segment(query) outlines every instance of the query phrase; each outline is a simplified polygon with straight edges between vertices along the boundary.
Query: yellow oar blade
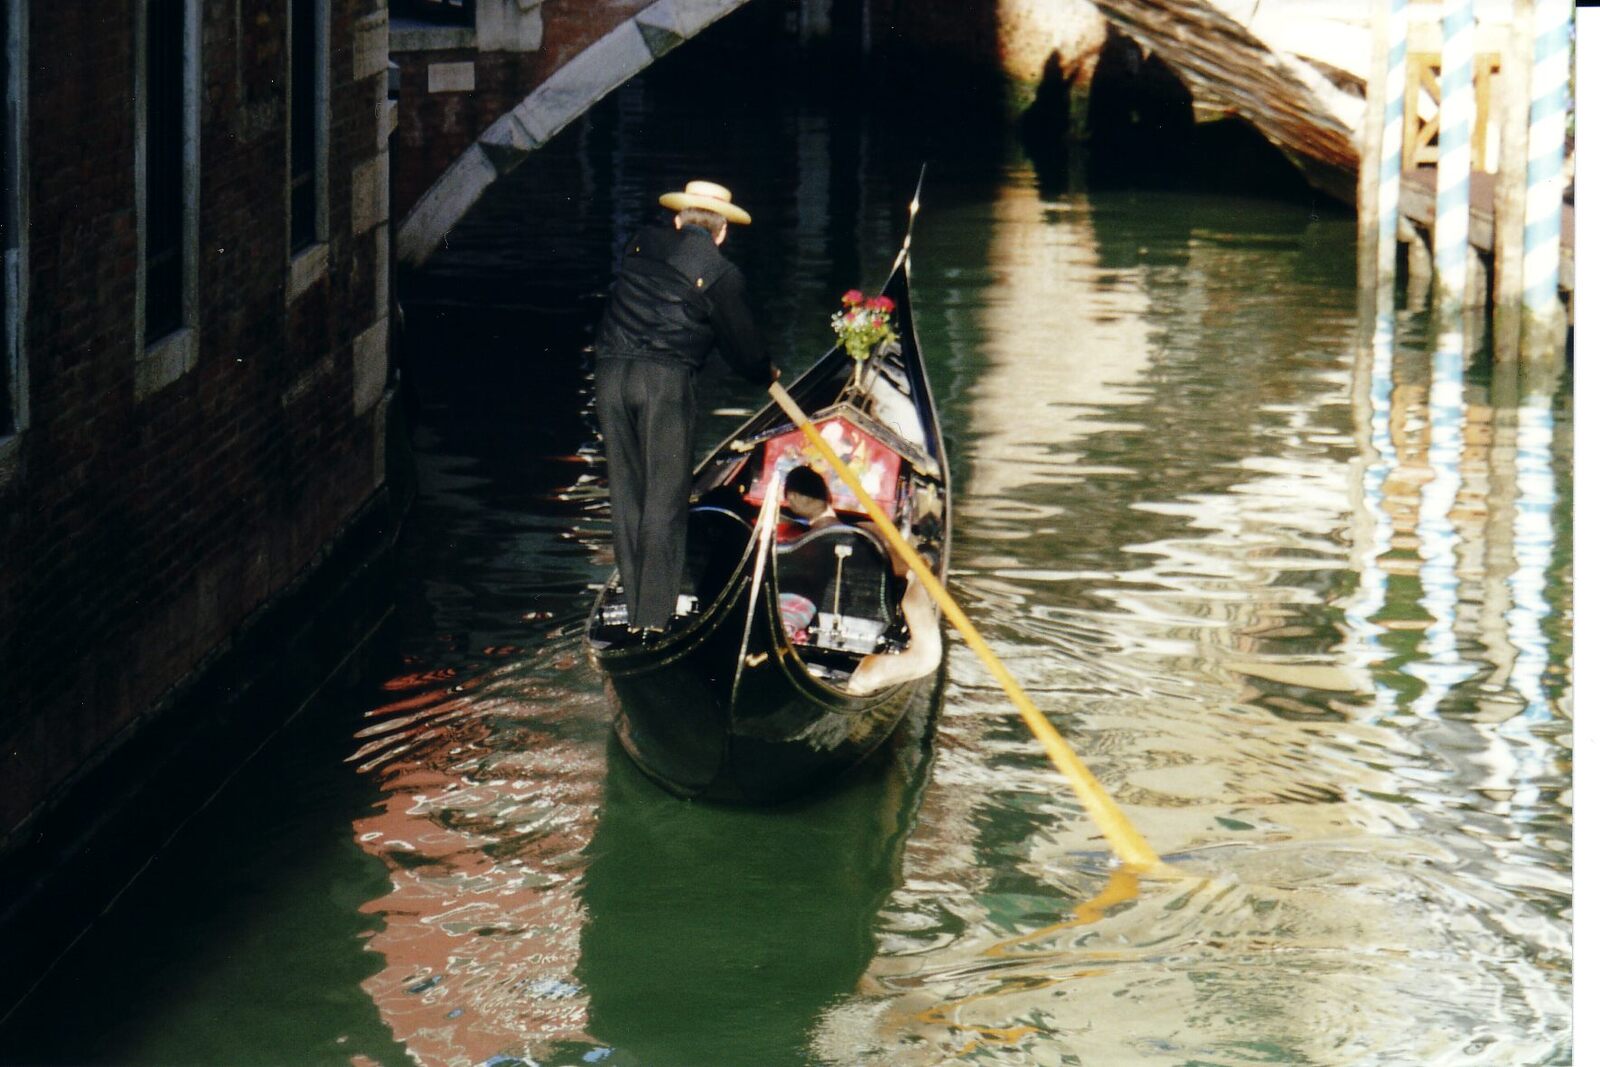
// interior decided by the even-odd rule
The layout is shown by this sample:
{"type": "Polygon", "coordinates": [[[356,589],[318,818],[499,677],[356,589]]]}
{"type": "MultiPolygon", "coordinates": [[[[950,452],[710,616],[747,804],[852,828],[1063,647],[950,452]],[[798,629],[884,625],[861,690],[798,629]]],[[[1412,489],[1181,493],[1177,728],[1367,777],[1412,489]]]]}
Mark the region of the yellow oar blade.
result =
{"type": "Polygon", "coordinates": [[[773,382],[768,392],[851,490],[890,545],[919,578],[952,623],[1009,696],[1057,768],[1065,776],[1091,819],[1105,836],[1114,854],[1123,864],[1150,873],[1166,866],[1056,729],[1029,698],[945,588],[895,526],[781,385],[773,382]]]}

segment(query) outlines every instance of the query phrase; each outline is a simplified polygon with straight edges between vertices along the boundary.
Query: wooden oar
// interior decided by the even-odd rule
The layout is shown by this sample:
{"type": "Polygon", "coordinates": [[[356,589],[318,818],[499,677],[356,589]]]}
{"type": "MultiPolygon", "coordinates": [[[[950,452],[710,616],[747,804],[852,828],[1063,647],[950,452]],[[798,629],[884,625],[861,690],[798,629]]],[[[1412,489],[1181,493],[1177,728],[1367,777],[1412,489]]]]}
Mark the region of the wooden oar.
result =
{"type": "Polygon", "coordinates": [[[919,578],[958,631],[999,682],[1053,762],[1069,782],[1091,819],[1100,828],[1118,859],[1126,866],[1149,874],[1164,869],[1165,865],[1055,728],[1031,700],[929,568],[781,385],[772,382],[768,392],[851,490],[898,555],[919,578]]]}
{"type": "Polygon", "coordinates": [[[756,606],[761,594],[764,569],[776,528],[779,496],[779,480],[775,476],[769,481],[753,535],[755,557],[750,586],[750,595],[735,673],[730,692],[730,705],[736,700],[746,662],[746,651],[749,642],[756,606]]]}

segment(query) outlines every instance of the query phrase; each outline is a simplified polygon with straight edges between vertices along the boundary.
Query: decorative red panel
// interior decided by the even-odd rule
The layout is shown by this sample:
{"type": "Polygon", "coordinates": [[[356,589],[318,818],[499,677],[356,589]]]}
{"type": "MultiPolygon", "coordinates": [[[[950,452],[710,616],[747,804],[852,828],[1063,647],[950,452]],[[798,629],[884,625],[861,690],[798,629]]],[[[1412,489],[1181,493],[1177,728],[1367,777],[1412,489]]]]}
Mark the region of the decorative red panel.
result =
{"type": "MultiPolygon", "coordinates": [[[[896,486],[902,459],[899,454],[842,417],[834,416],[816,425],[820,435],[841,457],[883,510],[892,516],[894,512],[896,486]]],[[[865,509],[824,459],[808,442],[801,431],[797,429],[767,440],[762,471],[746,493],[746,500],[755,505],[761,504],[769,480],[776,477],[780,484],[790,469],[802,463],[811,466],[827,479],[835,511],[863,514],[865,509]]]]}

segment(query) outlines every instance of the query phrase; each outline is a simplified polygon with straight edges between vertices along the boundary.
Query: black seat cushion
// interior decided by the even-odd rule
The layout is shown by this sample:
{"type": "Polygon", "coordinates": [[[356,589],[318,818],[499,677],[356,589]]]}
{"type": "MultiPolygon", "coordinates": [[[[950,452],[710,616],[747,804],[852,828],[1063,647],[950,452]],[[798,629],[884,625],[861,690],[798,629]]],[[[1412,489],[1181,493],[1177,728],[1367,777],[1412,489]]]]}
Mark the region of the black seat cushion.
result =
{"type": "Polygon", "coordinates": [[[871,534],[845,523],[810,531],[794,541],[776,546],[775,578],[781,592],[798,594],[812,601],[818,611],[873,620],[887,624],[892,621],[889,590],[893,573],[881,542],[871,534]]]}
{"type": "Polygon", "coordinates": [[[751,535],[751,524],[742,517],[729,509],[713,506],[695,506],[689,512],[685,562],[680,592],[698,597],[702,607],[710,604],[733,576],[751,535]]]}

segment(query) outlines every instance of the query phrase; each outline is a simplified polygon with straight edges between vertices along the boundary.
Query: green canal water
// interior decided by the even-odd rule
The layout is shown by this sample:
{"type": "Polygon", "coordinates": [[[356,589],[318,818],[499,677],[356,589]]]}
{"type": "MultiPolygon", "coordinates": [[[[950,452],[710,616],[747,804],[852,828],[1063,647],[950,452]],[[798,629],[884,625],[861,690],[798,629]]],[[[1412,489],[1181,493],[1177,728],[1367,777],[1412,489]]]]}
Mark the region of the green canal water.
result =
{"type": "MultiPolygon", "coordinates": [[[[732,37],[680,50],[493,189],[404,295],[420,494],[400,548],[403,576],[368,679],[301,714],[191,822],[0,1028],[0,1062],[52,1064],[624,1065],[1253,1064],[1529,1064],[1571,1061],[1572,419],[1569,378],[1492,366],[1475,325],[1363,321],[1353,284],[1354,220],[1301,191],[1245,193],[1218,181],[1137,183],[1047,166],[940,113],[907,124],[848,95],[761,88],[732,37]],[[913,257],[917,314],[957,472],[952,592],[1180,878],[1142,882],[1116,870],[1101,838],[972,654],[957,642],[928,736],[899,747],[821,797],[767,812],[671,800],[642,778],[611,742],[601,683],[583,655],[582,618],[611,561],[584,351],[617,249],[660,192],[702,175],[726,181],[757,221],[727,246],[745,266],[780,358],[793,371],[825,348],[836,294],[881,280],[903,233],[906,194],[922,159],[930,164],[913,257]]],[[[702,438],[715,441],[757,397],[720,375],[708,382],[702,438]]]]}

